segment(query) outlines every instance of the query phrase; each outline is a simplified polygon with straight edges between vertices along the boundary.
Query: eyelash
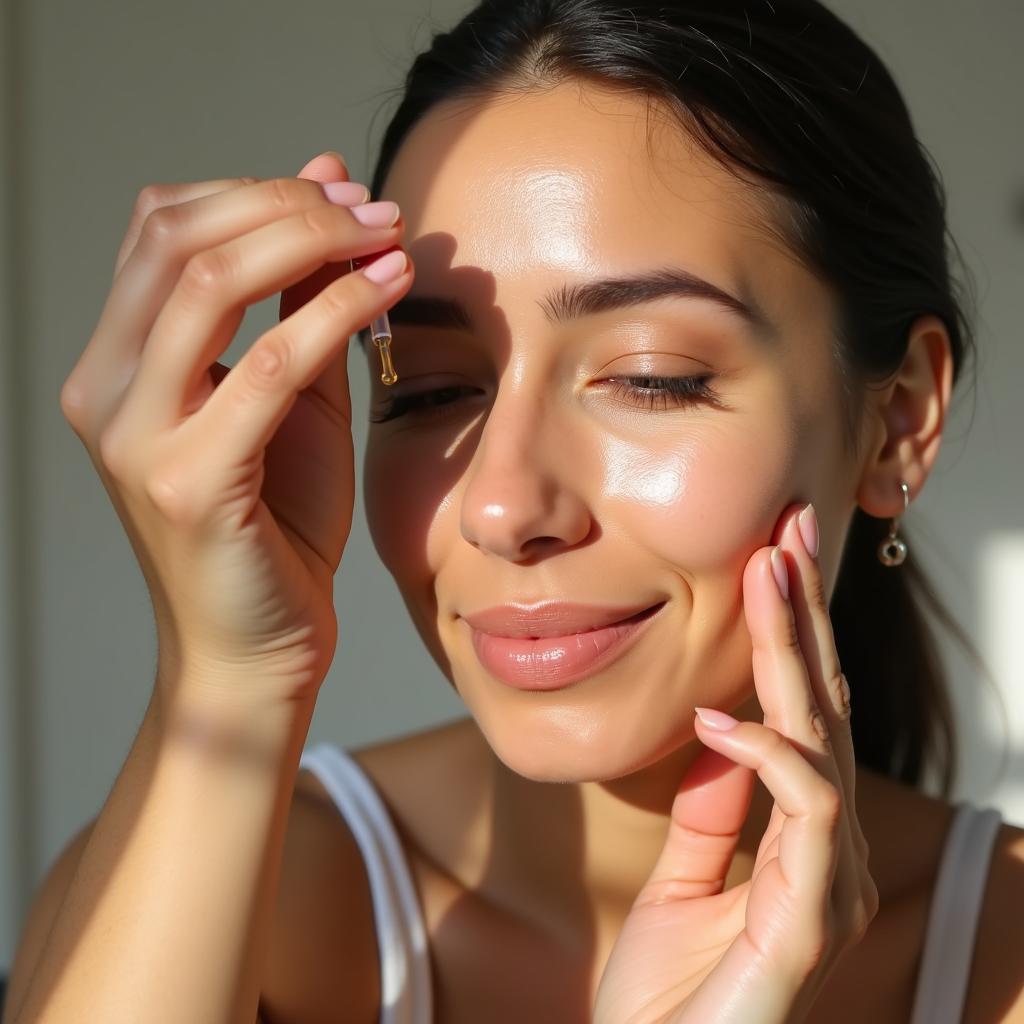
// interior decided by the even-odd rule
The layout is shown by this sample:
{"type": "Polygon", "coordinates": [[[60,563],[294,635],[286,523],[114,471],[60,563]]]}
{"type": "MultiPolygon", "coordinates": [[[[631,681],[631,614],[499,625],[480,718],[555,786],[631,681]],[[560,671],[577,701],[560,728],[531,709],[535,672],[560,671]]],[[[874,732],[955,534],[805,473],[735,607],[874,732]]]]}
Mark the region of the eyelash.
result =
{"type": "MultiPolygon", "coordinates": [[[[618,397],[627,399],[626,404],[660,410],[685,407],[704,401],[717,407],[722,407],[717,393],[708,383],[714,375],[706,375],[675,377],[641,376],[609,378],[613,393],[618,397]],[[636,382],[647,382],[656,386],[638,387],[636,382]]],[[[427,399],[455,392],[470,390],[465,386],[457,385],[394,398],[378,417],[370,416],[370,422],[378,423],[393,419],[412,411],[423,417],[444,415],[453,403],[428,404],[427,399]]]]}

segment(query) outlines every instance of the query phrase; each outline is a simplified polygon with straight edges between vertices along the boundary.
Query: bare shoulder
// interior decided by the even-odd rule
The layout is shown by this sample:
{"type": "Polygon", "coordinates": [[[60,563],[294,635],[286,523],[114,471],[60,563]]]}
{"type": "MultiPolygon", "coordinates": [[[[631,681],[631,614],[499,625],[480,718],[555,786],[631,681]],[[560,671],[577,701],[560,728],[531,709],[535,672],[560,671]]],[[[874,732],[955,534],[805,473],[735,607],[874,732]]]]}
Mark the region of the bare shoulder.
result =
{"type": "Polygon", "coordinates": [[[929,903],[956,808],[948,801],[858,765],[856,777],[856,805],[857,815],[869,847],[869,866],[884,903],[907,899],[929,903]]]}
{"type": "MultiPolygon", "coordinates": [[[[381,1003],[379,950],[370,884],[362,852],[343,815],[316,774],[303,769],[297,774],[287,829],[276,908],[260,1004],[261,1019],[269,1024],[326,1024],[337,1020],[337,1007],[346,1007],[346,1020],[377,1023],[381,1003]]],[[[434,822],[423,816],[423,808],[437,803],[426,798],[439,772],[444,772],[449,753],[460,746],[455,740],[472,720],[465,720],[382,741],[348,751],[363,768],[386,803],[410,858],[413,853],[420,820],[434,822]]]]}
{"type": "MultiPolygon", "coordinates": [[[[963,1017],[964,1024],[1024,1024],[1024,891],[1024,829],[1006,821],[1000,826],[993,846],[978,923],[963,1017]]],[[[905,892],[920,904],[922,924],[926,919],[956,807],[948,802],[868,771],[858,770],[857,810],[870,846],[872,871],[876,861],[894,898],[905,892]],[[914,836],[914,843],[906,843],[906,836],[914,836]]]]}
{"type": "Polygon", "coordinates": [[[373,1022],[378,1019],[381,998],[379,960],[369,880],[357,841],[330,796],[312,772],[298,772],[288,822],[269,948],[260,1001],[261,1020],[294,1024],[327,1024],[336,1020],[338,1006],[346,1006],[347,1020],[373,1022]]]}
{"type": "Polygon", "coordinates": [[[1000,828],[994,844],[985,894],[980,912],[970,980],[963,1019],[966,1024],[1024,1024],[1024,829],[1005,822],[1000,828]]]}

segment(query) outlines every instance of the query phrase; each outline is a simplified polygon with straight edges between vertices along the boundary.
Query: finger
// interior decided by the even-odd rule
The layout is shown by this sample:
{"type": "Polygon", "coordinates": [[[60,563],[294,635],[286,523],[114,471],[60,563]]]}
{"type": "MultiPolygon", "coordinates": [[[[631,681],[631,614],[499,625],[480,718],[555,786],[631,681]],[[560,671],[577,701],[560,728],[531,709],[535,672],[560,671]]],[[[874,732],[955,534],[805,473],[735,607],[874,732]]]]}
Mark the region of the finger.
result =
{"type": "MultiPolygon", "coordinates": [[[[297,179],[282,179],[277,183],[302,211],[268,223],[190,258],[176,286],[156,319],[125,404],[124,418],[131,421],[133,430],[167,429],[201,406],[210,392],[207,370],[232,341],[247,307],[305,276],[326,261],[340,260],[370,249],[375,251],[396,244],[402,227],[364,227],[348,208],[327,203],[318,184],[297,179]],[[301,195],[308,198],[303,210],[301,195]]],[[[262,186],[251,186],[250,196],[225,199],[229,206],[273,203],[272,193],[254,196],[262,186]]],[[[236,218],[260,219],[258,214],[244,209],[236,218]]]]}
{"type": "Polygon", "coordinates": [[[800,644],[796,620],[789,598],[789,572],[782,548],[762,548],[752,557],[744,570],[744,610],[752,642],[752,658],[755,686],[759,702],[765,712],[764,723],[784,734],[799,747],[831,784],[840,785],[839,773],[831,752],[827,725],[811,687],[808,669],[800,644]]]}
{"type": "MultiPolygon", "coordinates": [[[[299,391],[308,386],[340,346],[346,347],[355,323],[369,322],[385,304],[393,304],[412,282],[412,264],[406,259],[404,273],[387,283],[375,283],[359,270],[333,283],[313,301],[263,335],[239,361],[204,405],[181,429],[193,433],[195,443],[185,445],[194,466],[189,469],[189,479],[205,481],[220,493],[227,477],[237,475],[239,467],[251,465],[255,457],[264,450],[289,411],[299,391]],[[197,459],[207,463],[200,469],[193,469],[197,459]],[[218,438],[218,445],[209,445],[208,438],[218,438]]],[[[195,509],[210,507],[204,494],[189,495],[195,509]]],[[[400,250],[374,263],[377,268],[391,255],[405,255],[400,250]]]]}
{"type": "MultiPolygon", "coordinates": [[[[279,321],[284,319],[312,298],[331,282],[350,270],[348,260],[320,266],[310,275],[282,290],[279,306],[279,321]]],[[[348,168],[340,155],[332,151],[320,155],[307,163],[297,177],[323,184],[349,181],[348,168]]],[[[369,201],[370,195],[368,187],[362,201],[369,201]]]]}
{"type": "Polygon", "coordinates": [[[753,790],[754,772],[712,749],[704,749],[694,760],[682,781],[673,802],[667,839],[655,867],[637,898],[635,905],[712,895],[721,892],[748,812],[753,790]]]}
{"type": "Polygon", "coordinates": [[[784,817],[778,839],[778,858],[781,871],[789,889],[812,912],[822,907],[822,901],[830,897],[839,856],[840,826],[843,815],[842,792],[818,771],[787,737],[775,729],[755,722],[742,721],[727,729],[718,730],[706,724],[698,715],[695,726],[699,740],[739,764],[754,770],[770,792],[784,817]]]}
{"type": "Polygon", "coordinates": [[[322,189],[291,179],[274,179],[264,182],[250,178],[175,186],[150,186],[140,194],[132,230],[139,236],[132,243],[131,252],[115,280],[91,339],[62,388],[61,401],[67,416],[88,446],[96,447],[100,434],[121,406],[154,323],[178,281],[183,265],[195,252],[216,246],[273,218],[326,202],[322,189]]]}
{"type": "Polygon", "coordinates": [[[236,188],[243,185],[256,183],[259,179],[251,177],[241,177],[180,184],[151,184],[141,190],[136,200],[125,236],[121,244],[115,264],[114,278],[116,278],[134,250],[147,218],[158,209],[236,188]]]}
{"type": "Polygon", "coordinates": [[[298,176],[319,182],[350,181],[350,176],[348,167],[342,155],[334,151],[325,151],[307,162],[299,172],[298,176]]]}
{"type": "Polygon", "coordinates": [[[815,700],[826,721],[832,749],[850,818],[851,830],[860,853],[867,848],[855,809],[856,762],[850,723],[851,714],[848,683],[841,669],[824,583],[817,558],[812,555],[804,539],[805,532],[815,548],[820,544],[817,517],[811,504],[785,523],[781,541],[787,551],[790,576],[792,583],[791,602],[797,623],[799,638],[815,700]]]}
{"type": "Polygon", "coordinates": [[[131,261],[131,271],[123,271],[136,248],[143,227],[151,213],[166,206],[228,191],[256,181],[253,177],[170,185],[148,185],[139,193],[127,232],[118,255],[113,283],[91,337],[63,384],[59,398],[62,411],[96,462],[99,437],[118,409],[131,379],[146,336],[177,275],[162,262],[131,261]]]}
{"type": "MultiPolygon", "coordinates": [[[[315,396],[329,409],[336,411],[347,420],[351,421],[351,403],[347,371],[348,345],[337,351],[309,386],[308,391],[315,396]]],[[[333,281],[349,271],[350,267],[346,262],[326,264],[301,281],[282,291],[279,306],[279,321],[284,319],[319,293],[333,281]]],[[[328,153],[311,160],[298,175],[323,183],[348,180],[348,169],[338,154],[328,153]]]]}
{"type": "MultiPolygon", "coordinates": [[[[829,672],[838,680],[838,662],[821,574],[804,541],[798,518],[806,506],[792,506],[781,518],[778,536],[787,568],[791,612],[795,621],[799,647],[813,701],[828,731],[830,757],[815,761],[842,794],[844,812],[839,823],[837,841],[839,853],[833,887],[833,894],[837,906],[846,907],[859,897],[867,877],[868,847],[856,812],[852,739],[848,719],[841,718],[835,706],[835,700],[823,681],[824,672],[829,672]],[[820,615],[815,620],[814,607],[820,608],[820,615]]],[[[816,523],[805,516],[804,531],[811,527],[817,534],[816,523]]],[[[773,822],[778,829],[781,823],[773,822]]]]}
{"type": "MultiPolygon", "coordinates": [[[[846,789],[832,749],[832,734],[812,683],[808,657],[802,643],[805,639],[799,628],[793,602],[801,599],[789,552],[778,546],[752,558],[744,574],[745,612],[752,637],[754,676],[759,702],[765,711],[764,724],[777,730],[793,742],[832,786],[843,796],[846,812],[840,824],[839,844],[857,854],[854,858],[845,858],[840,868],[840,885],[850,885],[849,875],[858,873],[861,848],[854,837],[859,833],[846,819],[855,815],[855,807],[846,803],[846,789]],[[776,574],[783,579],[787,594],[783,597],[776,574]]],[[[781,539],[792,541],[788,529],[802,506],[790,506],[781,518],[781,539]]],[[[773,813],[769,831],[779,827],[777,815],[773,813]]]]}

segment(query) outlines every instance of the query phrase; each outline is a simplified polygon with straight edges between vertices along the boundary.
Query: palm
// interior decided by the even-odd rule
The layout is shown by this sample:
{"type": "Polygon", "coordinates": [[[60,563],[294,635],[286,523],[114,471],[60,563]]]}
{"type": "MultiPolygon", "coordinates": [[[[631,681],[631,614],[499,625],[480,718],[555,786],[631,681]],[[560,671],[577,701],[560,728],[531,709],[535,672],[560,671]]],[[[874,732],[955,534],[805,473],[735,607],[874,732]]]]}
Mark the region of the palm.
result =
{"type": "MultiPolygon", "coordinates": [[[[234,500],[223,512],[231,527],[218,549],[218,565],[209,568],[218,585],[217,611],[204,616],[207,625],[247,637],[252,650],[271,649],[282,670],[314,678],[328,668],[335,649],[337,628],[333,605],[333,580],[351,529],[354,497],[354,449],[351,431],[351,405],[347,377],[347,347],[343,347],[310,385],[300,391],[260,456],[236,467],[227,487],[234,500]]],[[[348,269],[346,264],[326,265],[281,293],[280,320],[284,320],[348,269]]],[[[218,387],[232,369],[220,363],[213,363],[202,392],[218,387]]],[[[193,403],[200,406],[204,394],[199,394],[193,403]]]]}
{"type": "Polygon", "coordinates": [[[693,767],[678,795],[663,858],[670,857],[674,845],[686,850],[689,863],[707,863],[708,877],[683,876],[654,878],[644,887],[626,918],[603,972],[594,1011],[594,1022],[628,1021],[632,1024],[692,1024],[714,1019],[714,1013],[772,970],[768,961],[780,937],[779,922],[790,918],[790,893],[777,856],[784,818],[776,806],[758,850],[751,879],[724,892],[714,878],[733,856],[737,837],[731,826],[749,807],[750,772],[735,766],[714,782],[715,801],[686,788],[690,777],[705,770],[719,756],[707,750],[693,767]]]}
{"type": "MultiPolygon", "coordinates": [[[[263,452],[232,470],[224,488],[232,499],[221,511],[227,529],[215,551],[215,562],[188,567],[199,594],[199,605],[191,610],[209,631],[244,638],[251,649],[274,655],[282,670],[302,675],[327,669],[334,652],[336,627],[333,605],[333,578],[351,528],[353,500],[353,442],[347,422],[308,388],[300,393],[263,452]],[[204,608],[205,594],[216,597],[204,608]]],[[[216,388],[230,370],[217,362],[210,369],[210,383],[216,388]]]]}
{"type": "Polygon", "coordinates": [[[331,579],[338,566],[352,525],[354,488],[354,447],[349,423],[337,409],[329,407],[313,390],[300,391],[292,408],[267,447],[261,497],[270,513],[282,528],[290,533],[296,551],[308,565],[315,558],[331,579]]]}

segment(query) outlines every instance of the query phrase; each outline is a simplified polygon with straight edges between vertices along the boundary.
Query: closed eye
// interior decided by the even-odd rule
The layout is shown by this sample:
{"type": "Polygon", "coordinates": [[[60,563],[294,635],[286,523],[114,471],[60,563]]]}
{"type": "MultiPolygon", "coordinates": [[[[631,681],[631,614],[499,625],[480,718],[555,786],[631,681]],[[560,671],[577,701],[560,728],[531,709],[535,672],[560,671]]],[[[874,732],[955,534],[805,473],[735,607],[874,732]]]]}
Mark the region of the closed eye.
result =
{"type": "MultiPolygon", "coordinates": [[[[702,401],[719,408],[725,408],[716,391],[708,384],[714,375],[704,374],[699,376],[665,377],[647,376],[608,378],[600,383],[610,385],[608,390],[625,404],[652,410],[661,410],[685,407],[702,401]]],[[[471,392],[479,390],[465,385],[455,385],[447,387],[393,397],[379,414],[370,416],[370,422],[380,423],[411,413],[419,417],[433,417],[447,415],[461,392],[471,392]]]]}
{"type": "Polygon", "coordinates": [[[708,384],[713,375],[705,374],[694,376],[670,377],[656,377],[652,376],[608,378],[613,394],[626,399],[627,403],[650,409],[665,409],[682,407],[705,401],[717,407],[723,407],[716,390],[708,384]]]}

